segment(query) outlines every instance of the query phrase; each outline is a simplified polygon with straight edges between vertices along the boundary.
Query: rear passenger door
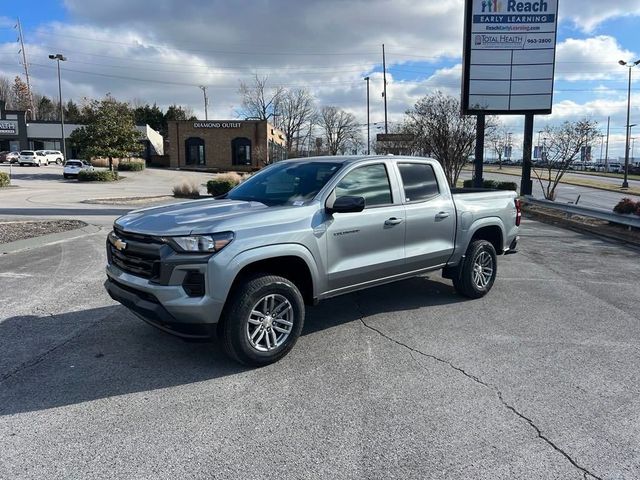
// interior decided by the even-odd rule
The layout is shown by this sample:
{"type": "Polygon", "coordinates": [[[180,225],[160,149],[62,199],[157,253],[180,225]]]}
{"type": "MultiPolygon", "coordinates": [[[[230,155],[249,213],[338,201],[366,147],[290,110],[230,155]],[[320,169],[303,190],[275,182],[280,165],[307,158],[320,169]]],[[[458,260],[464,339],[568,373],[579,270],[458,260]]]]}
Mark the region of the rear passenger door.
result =
{"type": "Polygon", "coordinates": [[[432,165],[426,162],[398,160],[397,166],[402,184],[401,188],[406,214],[406,225],[405,252],[407,271],[438,266],[445,263],[453,252],[454,248],[456,220],[456,214],[452,198],[449,189],[440,185],[445,179],[438,179],[432,165]]]}
{"type": "Polygon", "coordinates": [[[329,291],[343,289],[401,273],[404,266],[404,253],[405,219],[404,208],[398,194],[396,176],[391,163],[382,161],[358,166],[346,173],[338,182],[332,194],[336,198],[343,196],[357,196],[365,198],[365,209],[358,213],[334,213],[327,218],[327,278],[329,291]]]}

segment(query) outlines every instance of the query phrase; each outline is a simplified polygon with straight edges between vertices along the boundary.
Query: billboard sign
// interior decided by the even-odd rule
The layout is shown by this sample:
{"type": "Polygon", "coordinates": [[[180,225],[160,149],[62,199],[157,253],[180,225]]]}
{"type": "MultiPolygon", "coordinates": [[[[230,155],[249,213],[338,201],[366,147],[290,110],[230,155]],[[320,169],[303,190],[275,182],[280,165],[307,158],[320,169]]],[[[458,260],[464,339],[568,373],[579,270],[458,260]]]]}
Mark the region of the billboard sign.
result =
{"type": "Polygon", "coordinates": [[[18,131],[18,126],[16,121],[6,120],[0,120],[0,134],[5,135],[17,135],[18,131]]]}
{"type": "Polygon", "coordinates": [[[465,28],[462,88],[462,109],[464,114],[550,114],[552,106],[558,0],[465,0],[465,28]]]}
{"type": "Polygon", "coordinates": [[[377,134],[376,140],[380,142],[412,142],[415,138],[413,134],[377,134]]]}

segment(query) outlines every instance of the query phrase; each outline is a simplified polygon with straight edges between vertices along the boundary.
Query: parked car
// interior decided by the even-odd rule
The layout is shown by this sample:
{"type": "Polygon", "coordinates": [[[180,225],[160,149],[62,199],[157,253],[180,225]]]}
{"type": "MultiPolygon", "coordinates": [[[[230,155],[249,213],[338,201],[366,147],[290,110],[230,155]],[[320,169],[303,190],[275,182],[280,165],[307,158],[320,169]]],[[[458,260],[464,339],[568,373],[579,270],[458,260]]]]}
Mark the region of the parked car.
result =
{"type": "Polygon", "coordinates": [[[94,167],[86,161],[82,160],[74,159],[70,159],[65,162],[63,170],[63,178],[77,178],[81,171],[93,171],[94,167]]]}
{"type": "Polygon", "coordinates": [[[21,166],[29,165],[36,166],[47,165],[46,156],[42,151],[24,150],[20,152],[18,162],[21,166]]]}
{"type": "Polygon", "coordinates": [[[58,165],[62,165],[64,162],[64,155],[59,151],[48,150],[45,152],[47,157],[47,161],[49,164],[54,163],[58,165]]]}
{"type": "Polygon", "coordinates": [[[327,298],[437,270],[465,297],[479,298],[490,292],[497,274],[497,255],[515,252],[521,215],[519,202],[514,191],[451,190],[438,160],[413,157],[365,156],[361,157],[320,157],[281,161],[265,168],[221,197],[137,210],[117,219],[107,241],[106,288],[110,296],[148,323],[164,331],[188,339],[207,339],[218,333],[223,348],[230,357],[244,364],[259,366],[277,361],[291,350],[303,328],[306,306],[327,298]]]}
{"type": "Polygon", "coordinates": [[[18,163],[20,154],[16,151],[11,151],[13,152],[8,152],[5,157],[5,161],[6,161],[12,164],[17,163],[18,163]]]}

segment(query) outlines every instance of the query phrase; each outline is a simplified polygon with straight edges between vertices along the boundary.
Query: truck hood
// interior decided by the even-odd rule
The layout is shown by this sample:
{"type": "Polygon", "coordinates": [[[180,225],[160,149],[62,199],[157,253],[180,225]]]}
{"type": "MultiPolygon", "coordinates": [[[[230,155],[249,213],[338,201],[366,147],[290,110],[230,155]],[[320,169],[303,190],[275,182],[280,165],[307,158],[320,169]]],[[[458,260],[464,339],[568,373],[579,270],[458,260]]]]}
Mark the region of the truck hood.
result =
{"type": "Polygon", "coordinates": [[[218,231],[217,227],[220,223],[242,217],[243,223],[248,220],[247,216],[255,216],[263,214],[270,208],[261,203],[245,201],[205,199],[142,209],[133,211],[117,219],[114,225],[127,232],[159,236],[187,235],[193,233],[211,233],[218,231]]]}

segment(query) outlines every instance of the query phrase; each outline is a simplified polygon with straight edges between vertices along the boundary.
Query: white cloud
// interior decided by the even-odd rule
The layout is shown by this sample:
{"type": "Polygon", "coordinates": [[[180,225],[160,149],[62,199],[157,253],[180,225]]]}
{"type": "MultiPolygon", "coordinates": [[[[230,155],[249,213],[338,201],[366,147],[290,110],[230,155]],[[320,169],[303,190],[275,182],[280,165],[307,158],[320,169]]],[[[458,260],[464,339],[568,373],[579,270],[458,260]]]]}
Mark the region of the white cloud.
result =
{"type": "Polygon", "coordinates": [[[640,15],[640,0],[591,1],[579,0],[560,0],[559,5],[559,14],[558,18],[561,20],[567,18],[571,20],[578,28],[586,32],[592,32],[603,22],[612,18],[628,16],[636,16],[640,15]]]}
{"type": "Polygon", "coordinates": [[[558,44],[556,52],[556,78],[570,81],[587,80],[600,80],[620,78],[627,73],[616,63],[621,59],[625,60],[635,58],[635,53],[621,47],[615,37],[601,35],[583,39],[569,38],[558,44]]]}

